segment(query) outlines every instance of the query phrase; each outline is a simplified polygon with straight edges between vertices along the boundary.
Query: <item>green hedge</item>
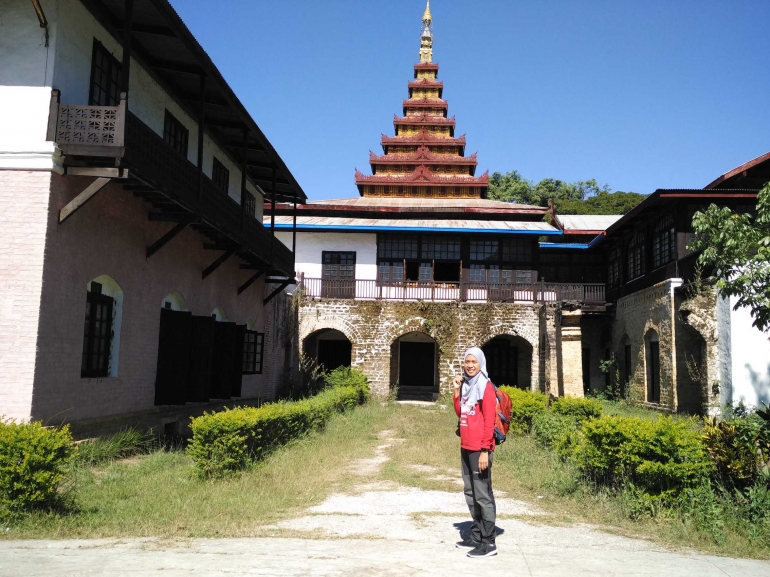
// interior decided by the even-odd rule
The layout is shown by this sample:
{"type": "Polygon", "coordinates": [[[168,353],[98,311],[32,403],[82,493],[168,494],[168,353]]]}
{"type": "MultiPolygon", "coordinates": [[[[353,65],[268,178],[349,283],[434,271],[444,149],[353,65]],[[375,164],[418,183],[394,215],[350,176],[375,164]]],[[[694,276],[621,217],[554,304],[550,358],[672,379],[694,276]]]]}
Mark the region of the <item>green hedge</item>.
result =
{"type": "Polygon", "coordinates": [[[601,484],[621,485],[629,483],[648,494],[661,497],[676,496],[683,488],[696,486],[708,479],[714,469],[714,465],[707,452],[700,433],[691,422],[664,417],[654,421],[625,417],[602,417],[584,422],[572,450],[572,456],[579,468],[587,477],[601,484]]]}
{"type": "Polygon", "coordinates": [[[501,386],[500,389],[504,391],[510,396],[512,404],[512,421],[510,425],[510,432],[515,433],[522,434],[530,432],[532,426],[533,418],[538,415],[545,413],[547,409],[547,397],[544,393],[527,391],[509,386],[501,386]]]}
{"type": "Polygon", "coordinates": [[[57,489],[74,454],[72,438],[68,426],[56,429],[43,427],[39,422],[25,423],[18,423],[10,421],[0,421],[0,518],[20,512],[51,505],[56,501],[57,489]]]}
{"type": "Polygon", "coordinates": [[[262,458],[270,451],[323,426],[333,414],[346,411],[366,401],[369,395],[368,383],[359,371],[347,369],[347,379],[337,371],[336,385],[328,388],[314,397],[297,401],[269,403],[257,408],[247,407],[206,414],[192,419],[191,426],[193,437],[187,451],[193,460],[196,474],[201,477],[219,476],[228,472],[241,469],[262,458]]]}
{"type": "Polygon", "coordinates": [[[599,418],[602,414],[602,406],[600,402],[594,399],[569,397],[561,397],[553,401],[551,405],[551,410],[556,414],[568,416],[575,418],[579,423],[591,418],[599,418]]]}
{"type": "Polygon", "coordinates": [[[541,445],[548,447],[555,448],[562,446],[566,441],[569,436],[577,434],[579,427],[579,422],[577,418],[571,415],[562,414],[558,414],[554,412],[544,412],[533,417],[532,422],[532,432],[535,436],[536,441],[541,445]]]}

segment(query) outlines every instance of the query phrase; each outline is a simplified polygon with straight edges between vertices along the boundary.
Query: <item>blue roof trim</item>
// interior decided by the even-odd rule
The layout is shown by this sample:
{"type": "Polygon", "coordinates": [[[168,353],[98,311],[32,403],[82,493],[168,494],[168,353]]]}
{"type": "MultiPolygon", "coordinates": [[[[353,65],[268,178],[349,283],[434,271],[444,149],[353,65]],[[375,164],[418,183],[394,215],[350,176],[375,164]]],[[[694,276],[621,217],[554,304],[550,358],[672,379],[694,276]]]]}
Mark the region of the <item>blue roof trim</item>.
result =
{"type": "MultiPolygon", "coordinates": [[[[551,231],[547,230],[523,230],[513,229],[509,230],[489,229],[469,229],[420,227],[399,227],[377,226],[335,225],[302,225],[298,224],[296,228],[299,231],[329,231],[340,230],[362,232],[430,232],[453,233],[496,234],[519,234],[543,236],[561,236],[563,231],[555,230],[551,231]]],[[[292,224],[276,224],[274,229],[292,230],[292,224]]],[[[269,229],[270,225],[265,223],[265,228],[269,229]]]]}
{"type": "Polygon", "coordinates": [[[606,237],[604,233],[598,235],[589,243],[563,243],[541,242],[539,243],[539,247],[545,249],[561,249],[584,250],[592,248],[606,237]]]}

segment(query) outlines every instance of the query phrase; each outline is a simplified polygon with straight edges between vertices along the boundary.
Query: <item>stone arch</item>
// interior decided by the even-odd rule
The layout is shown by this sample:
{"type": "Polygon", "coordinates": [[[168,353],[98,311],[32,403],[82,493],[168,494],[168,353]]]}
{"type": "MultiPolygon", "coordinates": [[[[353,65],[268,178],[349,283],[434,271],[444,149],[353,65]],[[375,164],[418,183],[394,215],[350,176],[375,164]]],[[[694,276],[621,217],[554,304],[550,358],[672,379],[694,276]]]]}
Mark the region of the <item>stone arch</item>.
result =
{"type": "Polygon", "coordinates": [[[176,311],[188,311],[189,309],[185,299],[182,294],[177,291],[172,291],[161,300],[161,308],[176,311]]]}
{"type": "Polygon", "coordinates": [[[660,338],[658,331],[654,328],[648,328],[645,333],[644,340],[645,376],[646,374],[646,401],[653,403],[660,403],[661,395],[661,369],[660,338]]]}
{"type": "Polygon", "coordinates": [[[533,353],[535,349],[529,341],[521,336],[502,333],[494,336],[485,342],[481,347],[485,354],[487,362],[487,368],[490,379],[497,385],[508,385],[527,390],[532,390],[532,363],[538,359],[533,353]]]}
{"type": "Polygon", "coordinates": [[[422,330],[405,331],[390,342],[390,381],[391,387],[398,385],[398,395],[400,399],[433,400],[438,396],[440,385],[439,359],[440,355],[439,346],[436,340],[421,324],[422,330]]]}
{"type": "MultiPolygon", "coordinates": [[[[109,337],[109,353],[106,377],[118,377],[123,305],[124,293],[117,281],[108,275],[100,275],[88,282],[86,286],[87,293],[103,295],[111,300],[111,328],[109,337]]],[[[91,305],[91,297],[87,295],[87,304],[91,313],[94,310],[91,305]]],[[[84,347],[88,346],[93,339],[85,339],[84,347]]]]}
{"type": "Polygon", "coordinates": [[[352,362],[352,343],[345,334],[336,329],[326,328],[322,328],[317,330],[305,337],[302,341],[302,350],[304,355],[313,359],[326,370],[332,370],[341,366],[351,366],[352,362]]]}
{"type": "Polygon", "coordinates": [[[343,315],[326,315],[322,316],[308,315],[302,315],[299,328],[299,339],[302,341],[314,332],[325,329],[332,329],[340,332],[351,342],[354,347],[362,341],[362,338],[359,330],[344,319],[343,315]]]}

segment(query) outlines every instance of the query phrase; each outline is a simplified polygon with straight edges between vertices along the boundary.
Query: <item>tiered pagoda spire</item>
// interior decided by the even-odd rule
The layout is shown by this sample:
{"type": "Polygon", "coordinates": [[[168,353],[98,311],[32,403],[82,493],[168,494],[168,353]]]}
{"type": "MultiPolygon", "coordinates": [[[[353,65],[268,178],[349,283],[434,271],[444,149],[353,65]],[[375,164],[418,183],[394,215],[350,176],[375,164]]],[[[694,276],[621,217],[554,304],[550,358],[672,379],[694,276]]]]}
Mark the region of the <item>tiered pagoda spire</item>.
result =
{"type": "Polygon", "coordinates": [[[439,65],[432,62],[432,17],[428,0],[422,19],[422,29],[420,41],[419,63],[414,65],[414,80],[408,83],[409,98],[403,101],[403,117],[394,116],[395,137],[382,135],[383,156],[370,152],[371,177],[356,170],[355,177],[360,194],[367,197],[470,198],[485,198],[488,185],[488,172],[480,177],[475,177],[477,163],[475,154],[465,158],[465,136],[455,137],[455,117],[448,118],[448,103],[442,99],[443,83],[437,79],[439,65]]]}

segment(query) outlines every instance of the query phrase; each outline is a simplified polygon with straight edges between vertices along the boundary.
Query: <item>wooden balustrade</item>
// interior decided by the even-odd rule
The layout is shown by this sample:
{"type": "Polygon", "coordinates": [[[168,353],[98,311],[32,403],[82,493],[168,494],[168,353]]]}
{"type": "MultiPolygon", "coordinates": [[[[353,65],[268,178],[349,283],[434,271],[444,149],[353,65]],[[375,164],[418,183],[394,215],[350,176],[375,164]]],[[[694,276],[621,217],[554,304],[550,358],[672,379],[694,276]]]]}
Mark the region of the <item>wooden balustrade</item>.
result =
{"type": "Polygon", "coordinates": [[[409,281],[381,283],[376,280],[365,279],[345,280],[310,278],[304,277],[300,283],[305,296],[320,298],[368,300],[420,301],[447,302],[451,301],[474,302],[557,302],[573,300],[588,303],[604,303],[604,284],[536,283],[500,283],[409,281]]]}

